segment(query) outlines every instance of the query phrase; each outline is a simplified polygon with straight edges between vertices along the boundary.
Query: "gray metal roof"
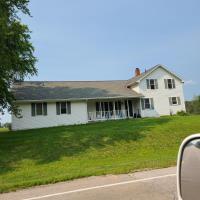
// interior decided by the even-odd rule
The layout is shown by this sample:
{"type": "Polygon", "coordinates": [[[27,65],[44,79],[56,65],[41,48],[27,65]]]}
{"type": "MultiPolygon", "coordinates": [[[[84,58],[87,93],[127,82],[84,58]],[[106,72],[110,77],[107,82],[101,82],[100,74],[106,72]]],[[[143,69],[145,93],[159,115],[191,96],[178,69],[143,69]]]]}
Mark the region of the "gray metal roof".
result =
{"type": "Polygon", "coordinates": [[[15,83],[12,90],[17,101],[46,100],[60,100],[69,99],[73,100],[84,99],[88,99],[111,98],[130,98],[139,97],[143,95],[139,94],[132,90],[127,88],[127,80],[120,80],[118,81],[26,81],[19,83],[15,83]]]}

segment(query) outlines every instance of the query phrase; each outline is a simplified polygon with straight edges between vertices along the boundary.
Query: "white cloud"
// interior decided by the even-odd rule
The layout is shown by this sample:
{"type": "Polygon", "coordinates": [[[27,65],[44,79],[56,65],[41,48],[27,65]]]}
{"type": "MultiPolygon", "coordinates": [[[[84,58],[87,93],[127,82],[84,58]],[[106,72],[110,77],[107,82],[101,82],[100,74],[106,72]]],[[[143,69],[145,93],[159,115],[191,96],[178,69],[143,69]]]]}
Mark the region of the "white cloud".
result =
{"type": "Polygon", "coordinates": [[[197,83],[196,82],[192,80],[187,80],[189,81],[185,81],[185,85],[196,85],[197,83]]]}

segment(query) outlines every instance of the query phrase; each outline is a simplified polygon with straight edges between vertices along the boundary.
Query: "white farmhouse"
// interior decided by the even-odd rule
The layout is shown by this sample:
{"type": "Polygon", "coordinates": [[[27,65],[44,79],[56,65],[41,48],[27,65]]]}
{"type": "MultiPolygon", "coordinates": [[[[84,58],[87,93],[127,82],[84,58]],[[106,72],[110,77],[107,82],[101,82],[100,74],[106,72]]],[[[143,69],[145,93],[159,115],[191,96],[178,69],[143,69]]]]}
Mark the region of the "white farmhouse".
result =
{"type": "Polygon", "coordinates": [[[165,115],[175,114],[179,111],[185,111],[185,104],[183,90],[183,80],[178,76],[170,71],[162,65],[156,65],[156,66],[142,73],[136,68],[134,77],[128,80],[104,81],[27,81],[14,84],[13,91],[16,99],[16,103],[21,110],[21,115],[20,119],[12,115],[12,129],[16,130],[37,128],[75,124],[83,124],[94,121],[113,119],[135,118],[144,117],[157,117],[165,115]]]}

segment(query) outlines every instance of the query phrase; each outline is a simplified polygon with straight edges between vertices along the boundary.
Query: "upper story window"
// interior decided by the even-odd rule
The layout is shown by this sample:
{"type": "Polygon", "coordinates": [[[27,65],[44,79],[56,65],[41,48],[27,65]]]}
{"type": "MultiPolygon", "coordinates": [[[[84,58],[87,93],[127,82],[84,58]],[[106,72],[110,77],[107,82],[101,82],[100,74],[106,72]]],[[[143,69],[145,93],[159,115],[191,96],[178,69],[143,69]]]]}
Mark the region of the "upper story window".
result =
{"type": "Polygon", "coordinates": [[[32,116],[47,115],[47,103],[45,102],[41,103],[31,103],[31,114],[32,116]]]}
{"type": "Polygon", "coordinates": [[[169,97],[169,101],[170,105],[181,105],[181,102],[180,97],[169,97]]]}
{"type": "Polygon", "coordinates": [[[157,79],[146,79],[147,85],[147,89],[153,89],[151,90],[158,89],[158,83],[157,79]]]}
{"type": "Polygon", "coordinates": [[[176,87],[175,82],[175,80],[173,79],[166,79],[164,80],[165,82],[165,88],[168,89],[174,89],[176,87]]]}
{"type": "Polygon", "coordinates": [[[71,114],[71,102],[56,102],[56,111],[57,115],[64,114],[71,114]]]}
{"type": "Polygon", "coordinates": [[[145,98],[141,99],[142,101],[141,100],[142,106],[142,108],[143,110],[148,109],[152,109],[153,110],[154,109],[154,105],[153,98],[145,98]]]}

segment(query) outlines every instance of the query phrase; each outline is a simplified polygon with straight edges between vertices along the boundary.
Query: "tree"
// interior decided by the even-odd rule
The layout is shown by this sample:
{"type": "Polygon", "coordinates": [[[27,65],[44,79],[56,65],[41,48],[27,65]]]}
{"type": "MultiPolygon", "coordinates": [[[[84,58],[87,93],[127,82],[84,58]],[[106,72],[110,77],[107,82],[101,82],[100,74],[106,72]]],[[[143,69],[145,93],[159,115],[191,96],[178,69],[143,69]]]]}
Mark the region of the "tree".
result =
{"type": "Polygon", "coordinates": [[[195,96],[193,102],[193,109],[195,114],[200,114],[200,96],[195,96]]]}
{"type": "Polygon", "coordinates": [[[5,108],[17,115],[19,114],[17,107],[14,103],[15,98],[11,90],[13,84],[17,81],[23,81],[26,76],[32,76],[37,74],[37,70],[35,67],[36,59],[33,54],[34,53],[34,49],[30,40],[30,32],[27,25],[22,24],[20,19],[18,15],[20,11],[21,12],[26,15],[31,16],[28,7],[29,0],[0,0],[0,113],[2,113],[5,108]]]}
{"type": "Polygon", "coordinates": [[[187,112],[191,113],[192,114],[200,114],[200,96],[195,96],[192,101],[187,101],[186,104],[186,108],[187,112]]]}

